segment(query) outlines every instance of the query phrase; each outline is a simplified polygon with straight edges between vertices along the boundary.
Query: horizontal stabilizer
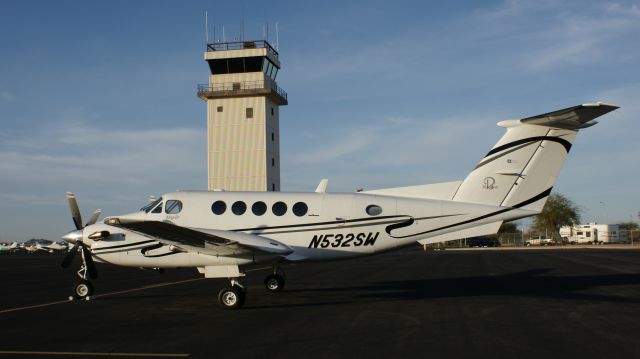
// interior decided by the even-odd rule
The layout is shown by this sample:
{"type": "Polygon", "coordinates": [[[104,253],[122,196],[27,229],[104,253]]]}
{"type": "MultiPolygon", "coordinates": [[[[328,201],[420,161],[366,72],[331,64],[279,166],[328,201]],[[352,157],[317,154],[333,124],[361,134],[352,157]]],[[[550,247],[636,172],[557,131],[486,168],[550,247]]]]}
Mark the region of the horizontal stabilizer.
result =
{"type": "Polygon", "coordinates": [[[461,230],[419,240],[418,243],[423,244],[421,245],[427,244],[447,241],[481,236],[485,236],[492,235],[497,233],[503,221],[498,221],[474,227],[461,230]]]}
{"type": "Polygon", "coordinates": [[[415,198],[420,198],[444,200],[451,200],[456,191],[459,187],[462,181],[455,181],[449,182],[412,186],[392,188],[365,191],[364,193],[379,195],[415,198]]]}
{"type": "Polygon", "coordinates": [[[602,102],[595,103],[588,103],[531,117],[519,120],[521,123],[572,130],[577,130],[595,125],[597,122],[592,120],[614,110],[620,107],[602,102]]]}

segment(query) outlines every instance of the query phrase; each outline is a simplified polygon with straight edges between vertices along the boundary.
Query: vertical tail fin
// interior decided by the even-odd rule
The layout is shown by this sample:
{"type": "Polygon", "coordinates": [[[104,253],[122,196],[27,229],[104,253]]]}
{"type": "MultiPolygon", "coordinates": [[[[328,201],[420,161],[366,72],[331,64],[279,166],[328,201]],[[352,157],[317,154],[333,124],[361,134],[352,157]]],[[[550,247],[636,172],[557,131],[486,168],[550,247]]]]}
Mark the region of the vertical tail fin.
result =
{"type": "Polygon", "coordinates": [[[534,211],[541,211],[562,167],[579,130],[596,124],[594,119],[618,108],[619,107],[598,102],[591,104],[585,104],[528,118],[517,120],[501,121],[498,125],[507,129],[505,134],[466,178],[452,197],[456,201],[523,208],[534,211]]]}

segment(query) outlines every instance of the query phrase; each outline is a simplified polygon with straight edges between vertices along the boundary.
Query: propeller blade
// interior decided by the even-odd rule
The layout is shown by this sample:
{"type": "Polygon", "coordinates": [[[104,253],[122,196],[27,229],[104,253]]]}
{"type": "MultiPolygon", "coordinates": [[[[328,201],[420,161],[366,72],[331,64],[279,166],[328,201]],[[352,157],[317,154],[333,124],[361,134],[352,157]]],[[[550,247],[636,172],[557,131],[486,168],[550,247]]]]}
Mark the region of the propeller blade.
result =
{"type": "Polygon", "coordinates": [[[88,274],[91,279],[95,279],[98,277],[94,261],[93,261],[91,253],[86,247],[84,244],[81,247],[85,260],[88,274]]]}
{"type": "Polygon", "coordinates": [[[73,220],[77,230],[84,228],[82,226],[82,220],[80,212],[75,196],[72,192],[67,192],[66,194],[67,200],[68,200],[73,220]]]}
{"type": "Polygon", "coordinates": [[[97,209],[92,215],[88,222],[85,225],[85,227],[90,225],[95,224],[101,214],[101,209],[97,209]]]}
{"type": "Polygon", "coordinates": [[[77,252],[78,246],[80,245],[79,242],[76,242],[68,253],[67,253],[62,262],[61,265],[63,268],[67,268],[70,265],[74,258],[77,252]]]}

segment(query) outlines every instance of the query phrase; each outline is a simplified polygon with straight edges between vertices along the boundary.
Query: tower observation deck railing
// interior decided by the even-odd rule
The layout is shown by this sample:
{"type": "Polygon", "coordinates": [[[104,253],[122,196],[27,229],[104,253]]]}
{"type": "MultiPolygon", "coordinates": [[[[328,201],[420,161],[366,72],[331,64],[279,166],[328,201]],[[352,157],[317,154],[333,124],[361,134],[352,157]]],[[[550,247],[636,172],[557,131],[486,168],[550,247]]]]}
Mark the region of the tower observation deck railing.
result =
{"type": "Polygon", "coordinates": [[[281,103],[286,104],[288,100],[287,93],[276,84],[275,81],[246,81],[244,82],[230,82],[215,84],[199,84],[197,95],[204,100],[213,98],[241,96],[255,94],[270,94],[275,96],[281,103]]]}
{"type": "Polygon", "coordinates": [[[278,58],[278,53],[267,41],[263,40],[258,40],[256,41],[237,41],[231,42],[213,43],[207,44],[206,52],[217,51],[237,50],[248,49],[265,48],[268,52],[278,58]]]}

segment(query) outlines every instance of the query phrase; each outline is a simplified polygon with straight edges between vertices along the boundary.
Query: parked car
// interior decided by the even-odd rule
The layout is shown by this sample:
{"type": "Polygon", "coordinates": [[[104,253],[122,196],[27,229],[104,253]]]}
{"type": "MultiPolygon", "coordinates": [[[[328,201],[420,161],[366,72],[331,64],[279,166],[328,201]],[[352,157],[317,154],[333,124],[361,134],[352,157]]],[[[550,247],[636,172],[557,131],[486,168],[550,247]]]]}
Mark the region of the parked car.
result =
{"type": "Polygon", "coordinates": [[[476,247],[496,247],[500,246],[500,242],[495,238],[487,237],[473,237],[475,238],[470,238],[466,239],[466,245],[471,248],[476,247]]]}
{"type": "Polygon", "coordinates": [[[537,236],[529,239],[525,241],[525,246],[538,246],[553,245],[557,244],[555,240],[551,238],[547,238],[543,236],[537,236]]]}

